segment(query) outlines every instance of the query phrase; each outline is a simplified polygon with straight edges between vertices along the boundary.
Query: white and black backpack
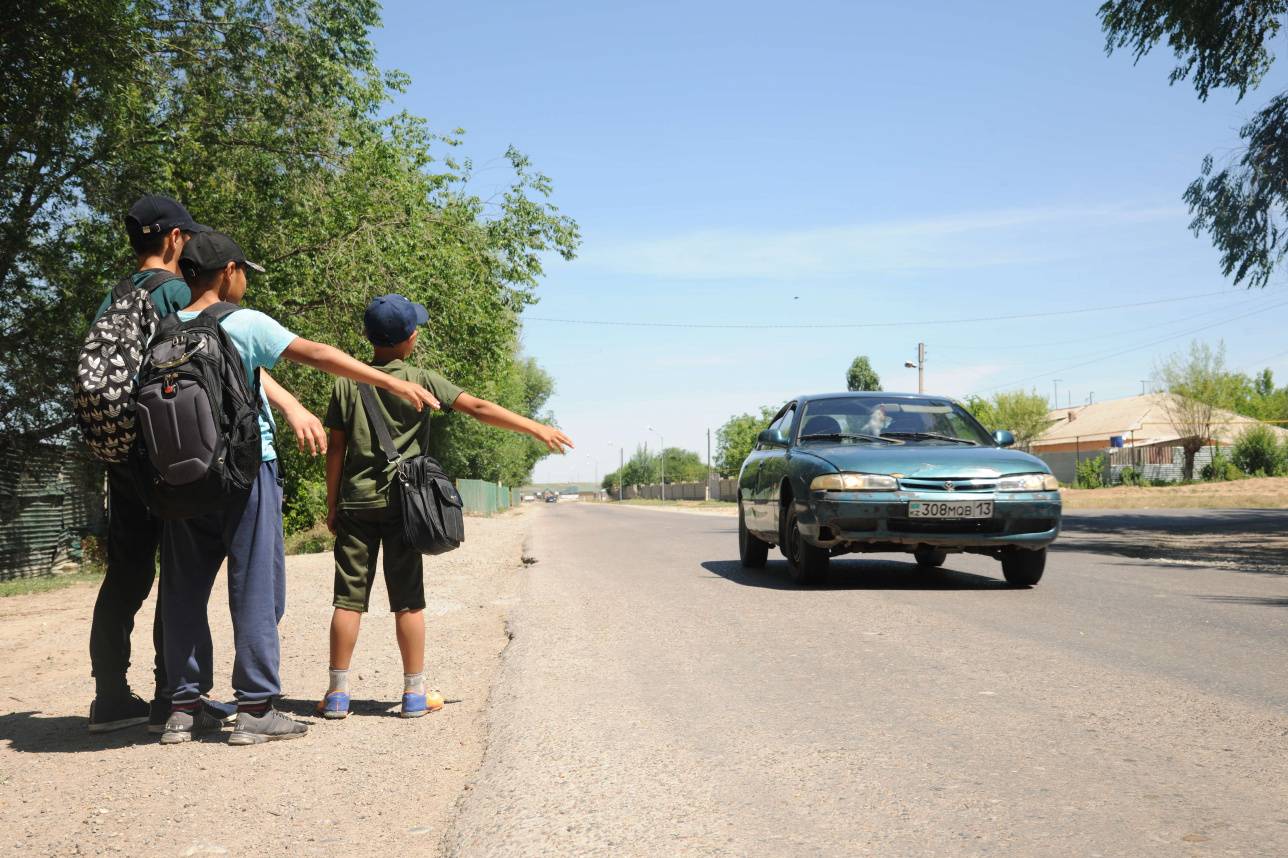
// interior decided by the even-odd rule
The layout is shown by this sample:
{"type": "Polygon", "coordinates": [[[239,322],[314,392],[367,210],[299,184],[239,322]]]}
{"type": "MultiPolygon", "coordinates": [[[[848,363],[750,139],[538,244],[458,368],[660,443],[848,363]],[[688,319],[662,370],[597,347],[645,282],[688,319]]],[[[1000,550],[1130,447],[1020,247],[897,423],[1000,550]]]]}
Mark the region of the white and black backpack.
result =
{"type": "Polygon", "coordinates": [[[158,324],[159,317],[151,297],[153,291],[171,280],[182,279],[171,271],[157,269],[149,272],[142,282],[135,286],[132,274],[124,278],[112,289],[110,305],[91,326],[78,358],[75,383],[74,410],[86,444],[98,459],[112,463],[125,461],[136,436],[133,396],[136,376],[145,350],[158,324]]]}

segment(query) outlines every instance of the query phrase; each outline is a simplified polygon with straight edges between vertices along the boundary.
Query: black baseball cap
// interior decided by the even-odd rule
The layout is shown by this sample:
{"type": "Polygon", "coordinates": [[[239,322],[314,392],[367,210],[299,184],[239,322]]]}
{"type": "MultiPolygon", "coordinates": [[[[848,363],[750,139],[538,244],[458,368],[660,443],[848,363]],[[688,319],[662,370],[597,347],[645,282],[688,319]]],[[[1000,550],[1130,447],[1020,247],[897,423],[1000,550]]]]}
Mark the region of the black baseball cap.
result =
{"type": "Polygon", "coordinates": [[[399,294],[388,294],[373,299],[366,308],[364,315],[364,324],[368,339],[376,346],[393,346],[408,340],[418,326],[428,321],[428,313],[424,305],[414,302],[399,294]]]}
{"type": "Polygon", "coordinates": [[[192,233],[202,233],[211,231],[209,227],[196,223],[183,205],[171,197],[154,194],[148,194],[143,196],[133,204],[125,218],[126,229],[132,239],[137,237],[164,234],[175,228],[192,233]]]}
{"type": "Polygon", "coordinates": [[[180,268],[186,277],[193,277],[202,273],[221,269],[230,261],[246,267],[254,272],[262,273],[266,270],[259,264],[247,260],[244,252],[238,244],[225,234],[212,230],[208,230],[197,234],[185,244],[179,262],[180,268]]]}

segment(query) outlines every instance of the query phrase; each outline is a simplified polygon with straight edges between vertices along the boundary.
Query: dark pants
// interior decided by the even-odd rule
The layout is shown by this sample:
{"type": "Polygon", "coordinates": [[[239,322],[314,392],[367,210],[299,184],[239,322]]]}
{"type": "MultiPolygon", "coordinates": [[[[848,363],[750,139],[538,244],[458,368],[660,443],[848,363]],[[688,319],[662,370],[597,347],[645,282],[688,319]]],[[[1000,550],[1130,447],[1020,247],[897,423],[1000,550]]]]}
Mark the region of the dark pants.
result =
{"type": "MultiPolygon", "coordinates": [[[[156,556],[161,534],[161,522],[149,514],[144,502],[135,489],[127,467],[114,464],[108,471],[108,503],[107,570],[95,605],[90,635],[90,657],[97,695],[101,697],[123,696],[129,692],[127,677],[131,654],[131,638],[137,612],[150,593],[156,573],[156,556]]],[[[153,623],[154,671],[157,696],[164,696],[167,683],[163,652],[162,607],[158,604],[153,623]]]]}
{"type": "Polygon", "coordinates": [[[406,542],[397,493],[393,493],[391,506],[366,509],[340,510],[336,520],[334,593],[333,606],[362,613],[367,611],[376,573],[378,555],[383,545],[383,566],[385,583],[391,611],[421,610],[425,607],[422,554],[406,542]]]}
{"type": "Polygon", "coordinates": [[[227,558],[228,600],[233,625],[235,652],[232,683],[238,702],[258,702],[280,694],[280,645],[277,626],[285,610],[285,565],[281,510],[282,496],[276,461],[262,463],[258,476],[247,495],[237,498],[222,512],[165,523],[161,550],[166,664],[174,700],[191,700],[212,687],[213,655],[207,608],[214,582],[222,562],[227,558]]]}

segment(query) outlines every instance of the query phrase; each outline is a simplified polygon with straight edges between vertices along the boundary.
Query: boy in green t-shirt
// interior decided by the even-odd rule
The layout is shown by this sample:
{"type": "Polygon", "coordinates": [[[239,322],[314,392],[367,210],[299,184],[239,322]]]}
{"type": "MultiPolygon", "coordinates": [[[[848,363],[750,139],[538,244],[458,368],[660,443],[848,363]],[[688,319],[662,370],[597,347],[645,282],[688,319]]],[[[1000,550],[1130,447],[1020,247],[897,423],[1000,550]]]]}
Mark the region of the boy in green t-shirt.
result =
{"type": "MultiPolygon", "coordinates": [[[[395,466],[388,462],[364,409],[357,385],[349,379],[337,378],[324,423],[330,432],[327,459],[328,526],[335,535],[334,611],[330,629],[330,675],[328,691],[318,706],[318,714],[331,719],[346,718],[349,709],[348,672],[363,616],[368,607],[378,553],[383,544],[384,575],[404,669],[401,716],[414,718],[443,707],[440,695],[426,690],[423,672],[425,627],[422,555],[405,542],[395,494],[388,493],[395,466]]],[[[419,326],[429,321],[425,307],[393,293],[373,299],[364,315],[365,332],[373,347],[372,367],[427,387],[442,405],[491,425],[531,435],[557,453],[574,445],[564,433],[464,392],[437,373],[405,363],[417,340],[419,326]]],[[[375,400],[400,456],[407,458],[423,453],[429,444],[429,412],[419,412],[377,390],[375,400]]]]}

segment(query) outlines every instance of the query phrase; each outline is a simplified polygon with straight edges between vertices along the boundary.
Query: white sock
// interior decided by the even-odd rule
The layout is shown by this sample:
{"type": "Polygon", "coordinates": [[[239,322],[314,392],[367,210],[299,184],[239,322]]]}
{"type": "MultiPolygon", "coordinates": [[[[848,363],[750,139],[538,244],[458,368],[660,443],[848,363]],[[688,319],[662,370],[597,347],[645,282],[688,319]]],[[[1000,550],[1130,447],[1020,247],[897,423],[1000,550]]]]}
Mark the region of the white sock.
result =
{"type": "Polygon", "coordinates": [[[335,692],[348,692],[348,669],[339,670],[337,669],[329,669],[329,684],[328,693],[335,692]]]}
{"type": "Polygon", "coordinates": [[[412,674],[404,674],[404,693],[425,694],[425,682],[423,672],[412,674]]]}

